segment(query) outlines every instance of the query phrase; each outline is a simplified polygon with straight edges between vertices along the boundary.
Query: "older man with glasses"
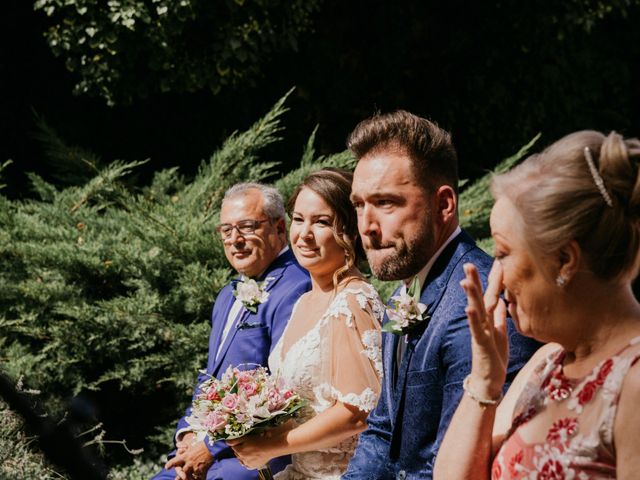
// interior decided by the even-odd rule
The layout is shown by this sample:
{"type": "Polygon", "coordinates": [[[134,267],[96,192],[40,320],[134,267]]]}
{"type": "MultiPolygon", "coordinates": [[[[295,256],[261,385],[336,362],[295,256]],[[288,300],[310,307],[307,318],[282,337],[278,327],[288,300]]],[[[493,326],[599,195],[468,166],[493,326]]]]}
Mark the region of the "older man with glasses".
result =
{"type": "MultiPolygon", "coordinates": [[[[241,275],[221,290],[216,299],[212,314],[212,329],[209,341],[209,352],[206,373],[199,376],[195,392],[200,384],[210,376],[219,377],[229,366],[250,363],[266,365],[270,351],[277,342],[291,314],[292,309],[299,296],[310,289],[310,280],[307,272],[300,267],[288,247],[282,197],[274,188],[256,183],[237,184],[227,191],[223,200],[219,224],[216,229],[224,246],[225,254],[230,264],[241,275]]],[[[176,450],[170,454],[164,470],[156,475],[152,480],[211,480],[218,479],[251,480],[259,478],[257,471],[246,470],[235,457],[232,450],[222,440],[211,444],[207,438],[199,438],[190,429],[186,417],[191,413],[188,408],[186,414],[179,420],[174,440],[176,450]]],[[[290,462],[289,456],[273,459],[270,465],[274,472],[281,470],[290,462]]]]}

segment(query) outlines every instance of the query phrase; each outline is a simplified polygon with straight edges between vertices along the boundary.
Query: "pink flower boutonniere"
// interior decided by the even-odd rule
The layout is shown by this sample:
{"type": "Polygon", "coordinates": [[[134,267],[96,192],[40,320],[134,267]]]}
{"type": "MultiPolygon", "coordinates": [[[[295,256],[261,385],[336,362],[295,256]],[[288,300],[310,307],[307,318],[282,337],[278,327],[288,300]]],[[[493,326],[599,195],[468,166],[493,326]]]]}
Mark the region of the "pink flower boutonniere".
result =
{"type": "Polygon", "coordinates": [[[420,283],[417,275],[412,281],[409,288],[400,292],[400,294],[391,298],[390,304],[386,309],[389,320],[382,328],[383,331],[400,335],[406,334],[410,330],[416,325],[425,320],[429,319],[429,315],[426,315],[427,306],[419,301],[421,292],[420,283]]]}

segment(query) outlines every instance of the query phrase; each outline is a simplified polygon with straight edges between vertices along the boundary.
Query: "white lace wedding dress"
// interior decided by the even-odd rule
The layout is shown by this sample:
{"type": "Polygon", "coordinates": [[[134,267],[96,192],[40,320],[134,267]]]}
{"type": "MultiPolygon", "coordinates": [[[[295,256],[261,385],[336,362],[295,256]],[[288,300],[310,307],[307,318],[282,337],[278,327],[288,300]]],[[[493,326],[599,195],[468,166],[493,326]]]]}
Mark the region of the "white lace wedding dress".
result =
{"type": "MultiPolygon", "coordinates": [[[[348,286],[338,293],[323,316],[314,324],[294,307],[291,320],[269,358],[269,365],[272,373],[279,375],[309,403],[297,421],[302,424],[330,407],[338,401],[369,411],[375,406],[380,390],[380,382],[382,374],[380,327],[384,312],[384,305],[371,285],[363,283],[348,286]],[[290,345],[283,351],[285,341],[290,345]]],[[[275,476],[276,480],[337,479],[344,473],[357,443],[357,434],[330,448],[292,455],[292,464],[275,476]]]]}

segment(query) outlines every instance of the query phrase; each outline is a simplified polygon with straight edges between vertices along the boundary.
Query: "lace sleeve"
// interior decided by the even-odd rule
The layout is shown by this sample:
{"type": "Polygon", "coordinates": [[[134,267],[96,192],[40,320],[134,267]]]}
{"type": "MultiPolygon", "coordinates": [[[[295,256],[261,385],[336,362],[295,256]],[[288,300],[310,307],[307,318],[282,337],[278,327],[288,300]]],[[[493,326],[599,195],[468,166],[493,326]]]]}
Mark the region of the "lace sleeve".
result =
{"type": "Polygon", "coordinates": [[[367,285],[362,288],[340,292],[342,298],[334,304],[326,325],[326,358],[324,375],[329,398],[357,407],[364,411],[370,411],[375,407],[380,390],[382,372],[380,327],[384,308],[375,290],[371,286],[367,285]]]}

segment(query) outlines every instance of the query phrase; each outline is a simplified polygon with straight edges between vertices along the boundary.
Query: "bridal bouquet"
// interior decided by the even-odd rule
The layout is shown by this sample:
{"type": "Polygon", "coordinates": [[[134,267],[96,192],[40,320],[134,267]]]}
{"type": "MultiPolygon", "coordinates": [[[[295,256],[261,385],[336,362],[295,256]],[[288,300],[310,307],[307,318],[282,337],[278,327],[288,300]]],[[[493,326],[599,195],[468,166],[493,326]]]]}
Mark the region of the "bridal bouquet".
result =
{"type": "MultiPolygon", "coordinates": [[[[210,443],[220,440],[235,439],[252,432],[277,426],[295,415],[305,402],[297,393],[285,387],[283,379],[270,375],[265,367],[251,364],[252,369],[243,369],[247,364],[236,367],[229,367],[220,379],[211,378],[201,384],[193,402],[191,414],[186,419],[196,434],[203,433],[209,437],[210,443]]],[[[260,470],[261,478],[271,478],[268,466],[260,470]]]]}

